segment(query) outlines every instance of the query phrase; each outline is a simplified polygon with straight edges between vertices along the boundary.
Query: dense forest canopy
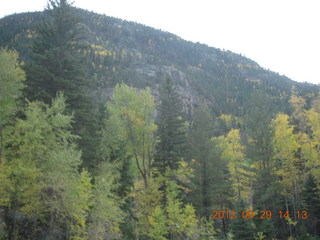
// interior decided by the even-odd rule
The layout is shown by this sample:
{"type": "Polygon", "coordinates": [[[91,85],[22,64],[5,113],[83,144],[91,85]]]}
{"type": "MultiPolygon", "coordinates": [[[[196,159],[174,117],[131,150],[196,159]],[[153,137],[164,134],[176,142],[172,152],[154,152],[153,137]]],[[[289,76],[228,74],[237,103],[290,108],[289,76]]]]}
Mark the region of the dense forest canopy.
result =
{"type": "Polygon", "coordinates": [[[43,12],[15,14],[0,20],[0,240],[33,239],[158,239],[235,239],[239,240],[274,239],[320,239],[320,101],[317,85],[298,83],[263,68],[253,61],[240,55],[184,40],[175,35],[138,24],[117,19],[75,8],[66,0],[50,0],[48,6],[43,12]]]}

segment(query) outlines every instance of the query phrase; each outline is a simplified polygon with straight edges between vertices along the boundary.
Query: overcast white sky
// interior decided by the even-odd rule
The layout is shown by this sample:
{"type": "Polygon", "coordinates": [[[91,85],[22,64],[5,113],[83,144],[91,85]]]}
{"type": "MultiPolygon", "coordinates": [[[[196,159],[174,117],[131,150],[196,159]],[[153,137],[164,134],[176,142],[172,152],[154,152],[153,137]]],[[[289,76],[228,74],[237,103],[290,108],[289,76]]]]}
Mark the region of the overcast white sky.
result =
{"type": "MultiPolygon", "coordinates": [[[[140,23],[173,33],[187,40],[208,44],[207,45],[240,53],[254,60],[263,67],[287,76],[296,81],[305,82],[320,83],[320,0],[314,0],[193,0],[74,0],[74,6],[116,17],[140,23]]],[[[12,0],[2,1],[0,11],[0,17],[14,13],[43,10],[46,5],[46,0],[12,0]]]]}

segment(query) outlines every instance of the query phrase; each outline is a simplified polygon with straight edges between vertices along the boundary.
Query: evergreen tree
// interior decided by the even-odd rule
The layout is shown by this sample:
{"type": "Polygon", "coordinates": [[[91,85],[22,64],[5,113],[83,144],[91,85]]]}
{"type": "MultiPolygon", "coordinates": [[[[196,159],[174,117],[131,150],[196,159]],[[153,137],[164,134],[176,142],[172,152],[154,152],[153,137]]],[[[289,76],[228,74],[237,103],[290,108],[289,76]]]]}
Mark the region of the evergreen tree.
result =
{"type": "Polygon", "coordinates": [[[237,218],[232,220],[230,225],[233,238],[231,239],[240,240],[254,240],[255,238],[255,227],[253,222],[252,219],[248,218],[247,219],[247,215],[248,209],[245,203],[242,199],[241,199],[237,201],[236,205],[235,210],[239,216],[237,216],[237,218]],[[244,216],[242,218],[241,214],[242,215],[244,216]],[[245,212],[244,213],[244,214],[241,213],[245,212]]]}
{"type": "Polygon", "coordinates": [[[27,86],[23,94],[30,100],[39,100],[49,104],[59,91],[63,91],[66,98],[69,112],[74,112],[75,120],[73,129],[75,134],[80,136],[79,144],[83,151],[83,157],[88,165],[88,161],[92,161],[95,157],[96,133],[95,120],[96,122],[93,100],[89,93],[90,88],[83,55],[84,44],[80,42],[81,38],[81,31],[79,27],[78,20],[74,13],[74,10],[67,0],[50,0],[47,8],[44,14],[43,22],[38,26],[36,38],[33,43],[31,61],[25,66],[26,74],[26,82],[27,86]]]}
{"type": "MultiPolygon", "coordinates": [[[[245,131],[248,135],[246,155],[254,167],[254,177],[252,182],[253,188],[253,208],[257,210],[263,210],[267,209],[273,212],[275,212],[282,208],[281,201],[281,186],[279,182],[279,176],[275,173],[274,168],[275,166],[273,158],[273,151],[271,139],[272,137],[270,122],[274,113],[277,109],[273,106],[270,98],[265,94],[260,91],[251,94],[250,101],[244,123],[245,125],[245,131]]],[[[272,239],[276,230],[275,224],[280,225],[275,221],[279,221],[279,219],[274,218],[270,219],[258,219],[254,221],[257,227],[257,231],[265,235],[267,239],[272,239]]]]}
{"type": "MultiPolygon", "coordinates": [[[[220,141],[216,138],[212,138],[211,142],[212,142],[211,162],[212,166],[214,166],[211,170],[211,174],[212,178],[210,184],[210,200],[212,205],[211,209],[225,211],[234,210],[233,205],[234,200],[235,196],[232,179],[233,179],[228,166],[228,161],[222,158],[222,154],[223,150],[219,148],[220,141]]],[[[229,229],[228,225],[229,225],[228,219],[223,218],[221,222],[215,222],[215,227],[221,230],[222,237],[226,237],[229,229]]]]}
{"type": "Polygon", "coordinates": [[[205,217],[209,217],[208,212],[210,211],[212,195],[212,184],[214,183],[215,175],[211,174],[216,166],[213,165],[212,143],[210,140],[213,134],[212,129],[212,119],[209,113],[207,108],[202,104],[199,108],[195,109],[193,116],[193,120],[188,135],[188,157],[191,161],[194,171],[193,186],[194,186],[193,190],[191,194],[192,200],[200,216],[205,217]]]}
{"type": "Polygon", "coordinates": [[[77,26],[77,20],[74,15],[73,11],[67,0],[49,0],[50,5],[47,8],[43,17],[43,22],[38,26],[36,38],[34,40],[32,48],[33,53],[31,57],[31,62],[26,66],[27,80],[26,82],[28,86],[25,90],[25,94],[29,100],[40,100],[46,103],[50,103],[58,91],[64,90],[69,102],[73,109],[78,102],[74,101],[83,90],[82,87],[88,84],[85,78],[85,73],[81,63],[79,36],[80,32],[77,26]]]}
{"type": "MultiPolygon", "coordinates": [[[[318,186],[317,186],[315,177],[311,174],[310,173],[305,184],[304,189],[301,194],[301,196],[303,200],[303,204],[308,214],[308,219],[307,217],[308,224],[308,228],[309,232],[314,234],[317,233],[316,226],[317,223],[320,219],[320,191],[318,186]]],[[[320,236],[320,232],[318,229],[318,233],[320,236]]]]}
{"type": "Polygon", "coordinates": [[[158,114],[156,122],[158,126],[156,134],[157,140],[156,147],[156,151],[154,165],[160,173],[164,175],[167,167],[169,167],[172,169],[177,169],[179,160],[183,157],[185,147],[186,143],[185,133],[183,125],[184,123],[184,117],[181,100],[179,95],[173,82],[171,78],[167,77],[160,91],[160,105],[158,110],[158,114]]]}

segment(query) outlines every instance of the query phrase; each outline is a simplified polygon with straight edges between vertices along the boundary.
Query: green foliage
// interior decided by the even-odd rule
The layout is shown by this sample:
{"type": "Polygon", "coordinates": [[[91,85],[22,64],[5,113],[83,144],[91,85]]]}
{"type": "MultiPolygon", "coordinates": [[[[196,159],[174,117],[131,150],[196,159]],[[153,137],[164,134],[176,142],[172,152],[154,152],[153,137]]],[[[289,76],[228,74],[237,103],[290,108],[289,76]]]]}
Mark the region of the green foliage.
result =
{"type": "Polygon", "coordinates": [[[195,208],[190,204],[184,204],[180,196],[181,189],[187,191],[183,186],[177,184],[176,178],[182,183],[186,183],[186,179],[190,177],[190,170],[185,162],[181,162],[179,169],[175,170],[167,169],[165,177],[158,173],[154,177],[150,179],[147,187],[145,188],[142,182],[137,182],[135,188],[134,194],[136,207],[135,211],[136,215],[139,220],[139,231],[142,235],[151,237],[153,239],[198,239],[201,233],[199,222],[196,216],[195,208]],[[166,197],[165,206],[162,200],[164,196],[166,197]],[[165,190],[162,186],[166,186],[165,190]]]}
{"type": "Polygon", "coordinates": [[[166,203],[167,203],[166,209],[168,217],[167,223],[169,232],[170,232],[171,238],[177,238],[178,235],[182,233],[183,227],[183,223],[182,214],[183,210],[182,207],[182,203],[180,199],[178,199],[178,191],[176,182],[172,181],[170,181],[166,186],[166,195],[167,199],[166,203]]]}
{"type": "Polygon", "coordinates": [[[17,112],[17,100],[21,95],[21,91],[24,87],[24,83],[25,75],[20,66],[18,59],[18,53],[15,51],[11,51],[4,49],[0,49],[0,125],[2,131],[2,127],[7,125],[11,116],[17,112]]]}
{"type": "Polygon", "coordinates": [[[131,153],[129,152],[127,140],[124,137],[119,130],[120,129],[119,122],[109,118],[104,120],[104,125],[102,131],[102,135],[99,149],[100,149],[103,161],[107,161],[113,163],[121,163],[119,167],[119,172],[120,176],[118,185],[115,193],[124,200],[121,205],[122,210],[127,213],[126,221],[121,224],[121,231],[123,234],[124,239],[129,239],[133,238],[133,228],[132,223],[133,219],[132,212],[132,197],[129,196],[134,183],[135,173],[134,162],[133,164],[131,153]]]}
{"type": "Polygon", "coordinates": [[[194,177],[192,181],[193,190],[191,196],[194,204],[198,212],[202,217],[206,216],[209,209],[212,205],[212,201],[211,200],[214,194],[212,191],[212,186],[215,178],[212,173],[215,167],[213,164],[212,143],[210,140],[213,135],[212,127],[212,119],[206,107],[203,105],[196,109],[193,115],[193,120],[188,133],[188,153],[187,155],[190,160],[191,158],[191,163],[194,170],[194,177]]]}
{"type": "Polygon", "coordinates": [[[155,179],[151,178],[148,183],[148,185],[146,188],[142,181],[137,181],[135,184],[135,188],[133,194],[135,201],[135,213],[138,219],[138,224],[139,232],[143,235],[148,235],[150,230],[154,235],[154,231],[158,230],[151,230],[157,227],[156,223],[160,224],[159,228],[161,228],[162,222],[159,221],[162,219],[161,213],[162,209],[161,202],[162,197],[163,199],[163,193],[159,190],[161,182],[159,178],[155,179]],[[160,208],[156,212],[155,208],[160,208]],[[161,218],[157,220],[152,218],[161,218]]]}
{"type": "Polygon", "coordinates": [[[90,216],[90,220],[88,228],[89,230],[89,239],[97,240],[108,239],[118,239],[121,235],[120,231],[119,226],[126,216],[120,207],[122,203],[122,201],[114,192],[117,186],[116,182],[119,178],[119,174],[118,167],[115,163],[105,162],[101,164],[99,173],[95,178],[95,183],[93,191],[92,207],[90,216]]]}
{"type": "Polygon", "coordinates": [[[26,65],[26,82],[27,86],[24,92],[25,97],[31,100],[39,100],[49,105],[58,92],[63,91],[66,97],[68,112],[74,112],[74,119],[73,132],[81,137],[78,140],[79,144],[83,151],[83,156],[85,165],[93,169],[95,157],[95,144],[97,140],[96,129],[95,107],[92,98],[89,93],[89,82],[86,75],[86,68],[83,62],[84,57],[82,53],[83,45],[80,41],[81,32],[78,23],[79,21],[76,16],[73,9],[67,0],[51,0],[46,10],[46,14],[38,28],[36,36],[33,42],[31,60],[26,65]]]}
{"type": "MultiPolygon", "coordinates": [[[[262,68],[256,62],[241,55],[202,44],[186,41],[173,34],[161,31],[139,24],[98,14],[81,9],[73,9],[73,13],[79,18],[80,26],[84,26],[83,38],[91,47],[84,51],[87,57],[86,66],[89,71],[89,77],[94,85],[95,94],[104,101],[107,100],[105,94],[108,89],[123,81],[130,85],[140,88],[148,86],[155,89],[164,75],[168,73],[179,86],[194,96],[193,98],[189,98],[185,95],[187,107],[190,115],[194,106],[199,102],[193,100],[203,97],[210,104],[209,109],[218,116],[222,114],[230,114],[239,117],[246,113],[250,99],[250,93],[264,92],[270,101],[273,108],[277,108],[285,112],[290,111],[288,102],[293,84],[299,93],[305,97],[308,93],[317,93],[314,85],[298,83],[278,74],[262,68]]],[[[6,46],[17,49],[23,60],[29,60],[31,55],[30,46],[32,41],[37,35],[36,30],[43,14],[38,13],[25,13],[8,16],[0,20],[0,46],[6,46]]],[[[46,11],[44,16],[48,16],[50,12],[46,11]]]]}
{"type": "Polygon", "coordinates": [[[155,124],[152,115],[155,110],[155,106],[154,99],[149,88],[138,91],[137,89],[130,87],[125,84],[122,84],[115,87],[112,97],[112,102],[107,103],[107,109],[110,114],[109,122],[112,126],[111,129],[116,129],[110,131],[118,131],[113,133],[115,133],[113,142],[117,141],[121,141],[121,139],[126,139],[128,153],[134,157],[136,166],[144,181],[144,184],[147,185],[148,178],[150,177],[151,166],[153,158],[155,124]]]}
{"type": "Polygon", "coordinates": [[[293,133],[293,126],[289,124],[289,120],[287,115],[283,114],[278,114],[273,121],[274,136],[273,137],[273,145],[275,153],[274,158],[279,161],[277,165],[278,165],[278,173],[283,179],[284,189],[284,193],[292,191],[293,187],[301,181],[298,176],[299,176],[298,160],[295,154],[297,150],[298,146],[295,135],[293,133]]]}
{"type": "MultiPolygon", "coordinates": [[[[270,122],[277,109],[273,107],[271,101],[266,94],[260,92],[252,94],[246,116],[244,121],[246,132],[249,136],[246,144],[247,148],[246,155],[253,167],[254,177],[252,180],[253,192],[253,197],[252,197],[254,209],[259,212],[267,210],[275,212],[283,208],[281,191],[282,191],[280,182],[275,170],[275,162],[273,158],[274,152],[272,142],[272,134],[270,122]]],[[[257,228],[257,232],[260,234],[260,238],[271,239],[275,237],[275,233],[280,224],[279,220],[275,218],[271,219],[255,219],[254,221],[257,228]]]]}
{"type": "Polygon", "coordinates": [[[83,88],[85,84],[85,73],[80,61],[81,57],[79,53],[80,48],[79,43],[79,30],[77,26],[77,20],[74,15],[71,6],[64,0],[59,1],[49,1],[49,5],[47,10],[47,14],[42,23],[37,30],[37,35],[32,46],[33,54],[30,63],[26,66],[27,80],[27,87],[25,91],[26,96],[31,100],[35,99],[44,101],[49,104],[58,91],[65,91],[68,102],[72,109],[79,109],[79,104],[84,100],[80,96],[81,92],[83,95],[83,88]]]}
{"type": "Polygon", "coordinates": [[[185,239],[196,239],[200,238],[201,231],[199,229],[199,222],[196,216],[196,212],[194,207],[190,204],[186,204],[185,207],[184,211],[182,217],[183,215],[184,220],[183,225],[184,233],[186,237],[185,239]]]}
{"type": "Polygon", "coordinates": [[[155,158],[154,165],[160,173],[164,175],[167,167],[174,169],[178,169],[178,163],[183,156],[186,142],[185,133],[183,122],[184,122],[183,118],[184,116],[180,97],[171,78],[167,77],[164,82],[162,88],[160,92],[160,103],[158,111],[157,122],[158,127],[156,135],[157,139],[155,158]]]}
{"type": "MultiPolygon", "coordinates": [[[[255,238],[255,227],[253,221],[250,219],[245,219],[241,217],[237,217],[236,219],[232,220],[230,226],[233,237],[232,239],[237,240],[237,239],[246,240],[254,240],[255,238]]],[[[244,201],[242,200],[238,200],[236,204],[235,211],[239,214],[241,214],[243,210],[244,211],[248,211],[248,209],[244,201]]]]}
{"type": "Polygon", "coordinates": [[[168,234],[168,227],[166,226],[166,222],[167,220],[165,215],[161,207],[160,206],[156,206],[152,215],[150,216],[149,217],[150,226],[150,230],[148,234],[149,237],[156,240],[164,240],[168,238],[164,237],[168,234]]]}
{"type": "Polygon", "coordinates": [[[15,212],[23,215],[26,220],[23,220],[15,216],[7,222],[8,225],[17,225],[16,230],[10,234],[35,237],[41,234],[41,230],[46,232],[47,237],[57,237],[62,235],[64,229],[72,239],[84,239],[86,223],[87,212],[89,208],[90,182],[90,177],[84,172],[80,175],[77,169],[81,163],[81,152],[77,150],[74,142],[76,138],[70,131],[72,116],[65,115],[65,98],[60,94],[53,101],[51,107],[40,102],[35,102],[29,103],[24,113],[26,119],[19,119],[14,127],[11,131],[11,136],[5,143],[8,149],[6,156],[9,171],[8,175],[10,182],[8,191],[10,199],[10,203],[7,209],[11,214],[15,212]],[[30,224],[36,226],[29,230],[22,227],[26,224],[30,224]]]}
{"type": "Polygon", "coordinates": [[[228,165],[232,178],[234,189],[237,194],[237,200],[244,199],[249,199],[249,195],[251,190],[250,184],[250,180],[252,177],[252,172],[250,164],[246,161],[244,153],[244,147],[241,143],[240,135],[240,131],[237,129],[233,129],[225,136],[221,136],[218,138],[219,146],[222,151],[222,158],[228,161],[228,165]]]}
{"type": "Polygon", "coordinates": [[[123,197],[127,196],[130,190],[133,185],[134,176],[133,169],[133,164],[131,160],[133,154],[129,152],[128,141],[125,137],[122,130],[122,126],[120,121],[115,120],[116,116],[111,113],[104,121],[101,135],[101,139],[99,148],[101,153],[101,158],[103,161],[116,162],[121,162],[120,170],[120,181],[119,185],[118,194],[123,197]]]}
{"type": "MultiPolygon", "coordinates": [[[[317,222],[319,221],[320,209],[320,191],[319,187],[316,182],[316,178],[311,174],[309,174],[307,179],[305,183],[303,191],[301,192],[301,196],[304,209],[307,211],[308,215],[308,219],[305,223],[306,229],[305,228],[306,233],[311,234],[317,234],[317,222]]],[[[319,231],[318,234],[319,236],[319,231]]]]}
{"type": "Polygon", "coordinates": [[[168,230],[170,238],[177,239],[199,239],[200,233],[198,226],[198,219],[197,219],[194,207],[190,204],[185,204],[184,207],[180,198],[179,200],[179,192],[177,183],[174,181],[170,181],[165,185],[167,186],[166,191],[167,200],[166,202],[167,222],[168,230]]]}
{"type": "Polygon", "coordinates": [[[310,110],[304,111],[304,116],[306,120],[306,125],[311,129],[307,132],[309,137],[304,136],[302,147],[303,149],[303,153],[306,159],[306,166],[316,178],[319,185],[320,181],[320,172],[319,168],[320,166],[319,161],[320,157],[319,153],[320,139],[320,123],[319,125],[320,119],[320,98],[315,98],[312,102],[310,110]]]}
{"type": "MultiPolygon", "coordinates": [[[[0,190],[0,207],[8,207],[10,203],[10,189],[14,186],[11,186],[11,183],[9,177],[11,170],[9,165],[4,161],[3,160],[0,164],[0,183],[1,181],[0,190]]],[[[0,215],[1,217],[1,213],[0,211],[0,215]]]]}
{"type": "Polygon", "coordinates": [[[302,239],[316,238],[315,224],[317,219],[311,217],[306,221],[273,219],[253,222],[236,220],[207,221],[209,210],[238,210],[232,207],[235,191],[256,209],[277,211],[285,208],[292,211],[298,211],[305,207],[314,215],[312,208],[316,210],[320,180],[319,161],[319,132],[320,106],[314,85],[296,83],[287,78],[263,69],[251,60],[233,53],[185,41],[169,33],[158,31],[141,25],[107,17],[71,7],[67,0],[52,0],[44,14],[34,13],[17,14],[0,19],[0,47],[9,47],[0,50],[0,120],[2,136],[0,170],[0,239],[135,239],[212,239],[218,234],[223,238],[233,233],[233,239],[271,239],[276,236],[281,239],[293,238],[302,239]],[[17,52],[5,50],[16,48],[21,59],[26,61],[27,88],[23,91],[30,100],[40,100],[45,102],[28,102],[24,110],[18,108],[18,98],[23,87],[24,74],[19,67],[17,52]],[[115,86],[114,93],[107,105],[107,118],[102,126],[103,116],[96,117],[92,94],[97,103],[110,99],[110,89],[115,86]],[[182,108],[192,117],[188,134],[188,148],[185,148],[184,115],[182,108]],[[164,74],[169,74],[160,92],[159,112],[155,114],[153,93],[157,100],[160,80],[165,79],[164,74]],[[60,90],[65,92],[67,105],[61,96],[52,101],[60,90]],[[100,144],[95,130],[102,128],[100,144]],[[151,165],[155,159],[156,172],[152,173],[151,165]],[[200,98],[207,106],[198,107],[200,98]],[[182,94],[183,106],[177,92],[177,88],[182,94]],[[155,155],[155,131],[158,138],[155,155]],[[18,109],[25,115],[17,118],[18,109]],[[89,171],[81,169],[80,165],[89,167],[89,171]],[[218,117],[213,123],[211,113],[218,117]],[[289,94],[293,109],[289,108],[289,94]],[[157,115],[158,131],[154,122],[157,115]],[[189,163],[179,162],[183,157],[189,163]],[[285,113],[274,116],[279,110],[285,113]],[[130,231],[120,226],[130,226],[130,231]],[[132,87],[119,83],[124,81],[132,87]],[[91,46],[84,47],[84,41],[91,46]],[[74,112],[73,121],[70,112],[74,112]],[[204,216],[200,221],[197,216],[204,216]]]}
{"type": "Polygon", "coordinates": [[[211,220],[200,219],[202,220],[200,222],[199,220],[200,234],[200,238],[198,239],[207,240],[213,240],[217,239],[216,236],[216,232],[214,228],[214,222],[211,220]]]}
{"type": "Polygon", "coordinates": [[[82,240],[87,239],[88,233],[87,218],[88,220],[89,212],[91,211],[93,194],[93,186],[91,182],[92,178],[87,170],[83,170],[80,174],[80,176],[72,181],[70,185],[71,189],[70,188],[71,193],[69,197],[71,204],[68,214],[72,220],[70,224],[70,231],[74,234],[70,239],[78,240],[82,240]]]}
{"type": "Polygon", "coordinates": [[[10,194],[13,190],[14,186],[10,179],[10,174],[12,171],[12,166],[7,161],[5,156],[6,152],[4,147],[5,143],[11,135],[8,127],[14,123],[14,116],[18,111],[18,99],[21,95],[21,91],[24,86],[24,72],[22,71],[18,62],[18,53],[15,51],[10,51],[1,48],[0,51],[0,239],[6,239],[8,236],[5,230],[7,225],[5,221],[5,209],[10,208],[10,194]]]}
{"type": "Polygon", "coordinates": [[[309,218],[313,219],[314,218],[318,218],[318,217],[320,213],[320,191],[318,185],[316,184],[316,180],[314,176],[310,174],[309,175],[305,184],[305,186],[304,190],[301,194],[304,204],[309,215],[309,218]]]}

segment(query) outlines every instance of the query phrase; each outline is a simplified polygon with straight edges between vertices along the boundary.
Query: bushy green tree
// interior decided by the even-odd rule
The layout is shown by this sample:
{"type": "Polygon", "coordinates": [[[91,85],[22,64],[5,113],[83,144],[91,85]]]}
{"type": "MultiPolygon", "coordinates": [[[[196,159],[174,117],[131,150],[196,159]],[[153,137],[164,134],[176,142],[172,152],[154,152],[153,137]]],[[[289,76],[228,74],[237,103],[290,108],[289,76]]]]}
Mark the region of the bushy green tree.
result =
{"type": "Polygon", "coordinates": [[[18,61],[18,53],[15,51],[11,51],[4,49],[0,49],[0,239],[7,239],[9,237],[6,231],[5,214],[10,205],[10,191],[14,186],[10,180],[10,172],[12,171],[12,167],[7,161],[5,157],[6,154],[4,144],[11,135],[9,129],[14,123],[14,116],[18,111],[18,100],[21,95],[21,91],[24,86],[24,81],[25,75],[18,61]]]}
{"type": "Polygon", "coordinates": [[[11,51],[1,48],[0,51],[0,164],[2,160],[3,142],[5,137],[4,128],[10,123],[12,123],[13,115],[17,113],[17,101],[20,96],[21,98],[21,92],[24,87],[25,73],[20,67],[18,60],[18,53],[15,51],[11,51]]]}
{"type": "Polygon", "coordinates": [[[17,52],[12,50],[12,51],[4,49],[0,49],[0,119],[2,126],[6,125],[12,116],[12,115],[16,113],[17,109],[17,99],[21,96],[21,92],[24,87],[25,74],[20,65],[18,61],[18,57],[19,57],[17,52]]]}
{"type": "Polygon", "coordinates": [[[170,181],[165,185],[167,185],[166,192],[167,199],[166,203],[167,221],[168,230],[170,239],[198,239],[200,235],[198,218],[197,219],[194,207],[190,204],[186,204],[184,205],[182,201],[179,197],[179,191],[177,183],[174,181],[170,181]]]}
{"type": "Polygon", "coordinates": [[[125,198],[131,190],[133,183],[135,175],[133,172],[132,153],[130,153],[128,146],[128,140],[122,134],[120,130],[120,126],[118,121],[115,121],[114,117],[105,119],[104,124],[102,130],[102,135],[100,145],[101,158],[103,161],[114,162],[121,162],[119,170],[120,172],[119,187],[117,191],[119,196],[125,198]]]}
{"type": "Polygon", "coordinates": [[[121,231],[123,235],[124,239],[133,239],[133,228],[132,221],[133,223],[132,208],[132,199],[129,195],[131,192],[134,182],[135,175],[134,170],[132,159],[132,153],[129,152],[127,139],[124,138],[120,132],[118,122],[108,118],[104,120],[104,125],[102,131],[102,136],[100,145],[101,157],[102,161],[107,161],[111,163],[121,163],[119,166],[119,182],[116,190],[116,194],[124,200],[121,205],[121,209],[127,214],[126,221],[121,224],[121,231]]]}
{"type": "Polygon", "coordinates": [[[81,152],[76,149],[75,141],[76,137],[71,132],[72,116],[65,114],[65,98],[60,94],[52,102],[51,107],[41,102],[30,102],[24,112],[25,119],[18,119],[16,124],[11,130],[11,136],[5,143],[7,148],[6,155],[7,163],[9,167],[8,172],[11,186],[8,190],[10,203],[6,210],[11,217],[7,220],[10,238],[31,238],[35,239],[41,236],[52,238],[67,236],[72,239],[85,239],[86,233],[86,220],[89,207],[91,179],[85,172],[79,173],[78,169],[81,163],[81,152]]]}
{"type": "MultiPolygon", "coordinates": [[[[138,90],[125,84],[116,85],[110,102],[107,103],[107,108],[110,115],[109,119],[110,129],[114,129],[114,136],[110,136],[113,142],[120,141],[125,141],[128,154],[130,154],[134,159],[136,168],[138,169],[140,175],[143,179],[145,186],[147,186],[148,178],[150,178],[151,167],[153,159],[154,149],[154,137],[155,125],[152,116],[155,110],[154,105],[155,107],[154,99],[149,88],[138,90]]],[[[113,144],[113,148],[117,148],[117,146],[113,144]]]]}
{"type": "Polygon", "coordinates": [[[159,178],[150,178],[150,179],[146,188],[142,180],[136,181],[133,194],[134,200],[134,213],[137,219],[138,226],[137,227],[137,232],[142,235],[147,236],[151,234],[154,238],[158,237],[160,238],[166,235],[158,230],[163,229],[165,233],[167,231],[167,227],[162,225],[164,221],[166,224],[166,217],[161,216],[164,214],[164,209],[161,205],[161,200],[163,197],[163,193],[164,192],[160,191],[161,182],[159,178]]]}
{"type": "Polygon", "coordinates": [[[180,192],[187,190],[175,180],[176,178],[180,182],[185,182],[190,178],[191,170],[187,165],[186,162],[180,162],[179,168],[175,170],[167,169],[165,177],[158,173],[150,179],[148,186],[145,188],[141,182],[136,183],[134,192],[135,204],[135,213],[138,219],[139,229],[139,233],[144,236],[148,236],[154,239],[198,239],[201,234],[200,224],[196,215],[195,208],[190,204],[185,204],[180,196],[180,192]],[[167,197],[164,205],[162,201],[163,197],[167,197]],[[165,185],[165,190],[161,187],[165,185]]]}
{"type": "Polygon", "coordinates": [[[100,164],[100,169],[97,176],[95,178],[95,182],[93,190],[92,209],[91,208],[90,219],[88,228],[89,234],[89,239],[95,240],[112,239],[118,239],[121,235],[120,228],[120,223],[124,220],[126,216],[124,212],[120,208],[122,204],[123,200],[118,197],[115,193],[117,186],[117,180],[120,178],[117,163],[105,162],[100,164]]]}
{"type": "Polygon", "coordinates": [[[148,215],[148,219],[150,223],[150,228],[148,234],[148,235],[151,239],[160,240],[165,240],[167,239],[166,236],[168,233],[167,219],[165,214],[163,210],[159,204],[158,206],[156,206],[153,212],[149,217],[148,215]]]}

